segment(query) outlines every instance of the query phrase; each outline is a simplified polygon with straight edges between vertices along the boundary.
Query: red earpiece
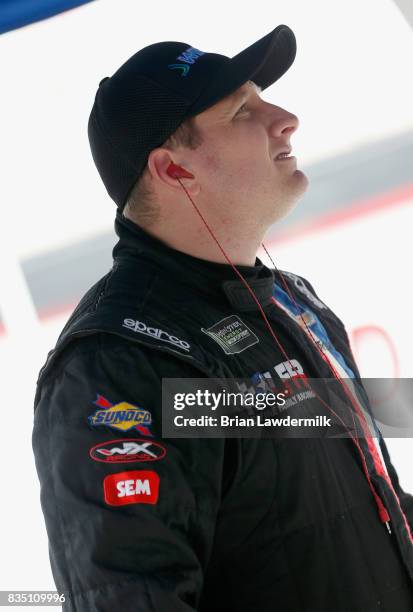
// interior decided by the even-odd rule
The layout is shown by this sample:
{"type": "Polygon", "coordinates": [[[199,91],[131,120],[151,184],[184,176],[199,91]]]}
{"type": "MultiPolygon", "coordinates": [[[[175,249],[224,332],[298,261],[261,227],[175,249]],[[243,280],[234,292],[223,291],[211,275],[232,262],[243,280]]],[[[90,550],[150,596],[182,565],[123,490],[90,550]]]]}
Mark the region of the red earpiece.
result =
{"type": "Polygon", "coordinates": [[[172,162],[168,165],[167,171],[168,175],[172,177],[173,178],[194,178],[194,175],[189,172],[185,169],[180,166],[175,164],[172,162]]]}

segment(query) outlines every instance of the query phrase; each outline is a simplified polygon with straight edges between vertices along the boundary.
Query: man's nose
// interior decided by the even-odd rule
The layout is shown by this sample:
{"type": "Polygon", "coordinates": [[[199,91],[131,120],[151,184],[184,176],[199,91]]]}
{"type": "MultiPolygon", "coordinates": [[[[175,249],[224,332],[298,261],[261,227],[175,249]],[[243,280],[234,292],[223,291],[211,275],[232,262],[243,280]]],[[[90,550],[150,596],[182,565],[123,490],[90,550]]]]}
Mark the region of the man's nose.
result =
{"type": "Polygon", "coordinates": [[[290,135],[298,129],[299,125],[299,120],[297,116],[279,107],[276,107],[273,112],[270,124],[269,129],[271,136],[278,138],[281,136],[285,136],[290,135]]]}

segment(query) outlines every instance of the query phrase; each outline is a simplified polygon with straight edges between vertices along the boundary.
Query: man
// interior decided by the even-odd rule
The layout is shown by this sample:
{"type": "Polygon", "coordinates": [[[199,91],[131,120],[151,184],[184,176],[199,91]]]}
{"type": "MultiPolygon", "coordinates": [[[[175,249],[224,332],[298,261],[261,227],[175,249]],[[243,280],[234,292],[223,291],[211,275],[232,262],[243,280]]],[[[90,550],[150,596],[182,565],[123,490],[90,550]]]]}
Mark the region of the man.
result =
{"type": "Polygon", "coordinates": [[[412,498],[402,491],[382,439],[378,448],[370,438],[286,437],[186,437],[162,436],[162,379],[246,379],[254,389],[283,383],[304,415],[310,402],[293,387],[314,378],[347,378],[362,386],[344,326],[302,277],[265,267],[255,255],[267,229],[292,209],[309,184],[291,154],[291,137],[298,127],[298,117],[262,99],[259,93],[285,74],[295,58],[295,35],[283,24],[232,59],[176,42],[155,43],[133,55],[114,75],[101,80],[89,120],[89,135],[94,161],[109,194],[118,206],[115,228],[120,240],[114,250],[114,267],[86,293],[64,328],[39,377],[35,403],[34,448],[49,539],[51,562],[57,588],[65,593],[64,610],[165,612],[206,611],[256,612],[407,611],[413,609],[412,498]]]}

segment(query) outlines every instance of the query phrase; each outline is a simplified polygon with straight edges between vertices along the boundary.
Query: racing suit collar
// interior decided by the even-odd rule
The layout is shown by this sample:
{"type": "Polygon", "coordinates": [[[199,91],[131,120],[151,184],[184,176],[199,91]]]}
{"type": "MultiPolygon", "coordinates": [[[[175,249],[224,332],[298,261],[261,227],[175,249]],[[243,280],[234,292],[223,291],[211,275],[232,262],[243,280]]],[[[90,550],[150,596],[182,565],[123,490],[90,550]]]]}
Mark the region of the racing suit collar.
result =
{"type": "MultiPolygon", "coordinates": [[[[239,311],[252,311],[257,309],[257,305],[248,289],[235,273],[232,267],[228,264],[219,263],[197,258],[178,250],[172,248],[143,230],[140,226],[123,216],[121,212],[117,211],[115,222],[115,232],[119,237],[119,241],[114,248],[113,253],[114,259],[119,259],[127,252],[131,252],[142,257],[148,257],[171,275],[177,277],[180,283],[189,284],[195,287],[210,297],[214,294],[218,297],[227,299],[233,308],[239,311]]],[[[254,292],[262,307],[270,304],[273,291],[274,279],[273,271],[264,265],[257,257],[254,266],[236,265],[237,269],[247,281],[254,292]]]]}

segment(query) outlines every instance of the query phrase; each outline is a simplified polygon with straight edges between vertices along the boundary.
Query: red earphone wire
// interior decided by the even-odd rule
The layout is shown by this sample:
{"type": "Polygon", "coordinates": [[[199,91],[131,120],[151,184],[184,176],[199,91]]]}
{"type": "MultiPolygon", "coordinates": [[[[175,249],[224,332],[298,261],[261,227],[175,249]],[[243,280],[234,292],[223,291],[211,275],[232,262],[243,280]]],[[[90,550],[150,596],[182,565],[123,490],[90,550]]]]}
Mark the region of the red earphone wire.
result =
{"type": "MultiPolygon", "coordinates": [[[[359,419],[369,450],[373,457],[376,470],[386,481],[397,499],[398,498],[391,481],[386,471],[383,466],[375,446],[371,439],[371,434],[368,428],[365,418],[360,409],[351,392],[348,388],[342,381],[336,369],[329,359],[328,355],[323,352],[315,339],[312,331],[308,326],[296,301],[284,277],[279,270],[264,243],[262,243],[263,248],[278,274],[285,289],[291,300],[294,304],[305,327],[308,335],[319,354],[328,365],[332,372],[335,379],[337,379],[358,415],[359,419]],[[377,464],[381,467],[377,470],[377,464]]],[[[362,458],[364,471],[377,504],[382,522],[386,523],[388,528],[389,518],[388,513],[376,491],[369,475],[364,454],[356,436],[353,440],[357,447],[362,458]]],[[[413,538],[407,519],[402,511],[405,523],[412,542],[413,538]]],[[[353,422],[354,428],[356,428],[353,412],[354,411],[350,410],[353,422]]]]}

